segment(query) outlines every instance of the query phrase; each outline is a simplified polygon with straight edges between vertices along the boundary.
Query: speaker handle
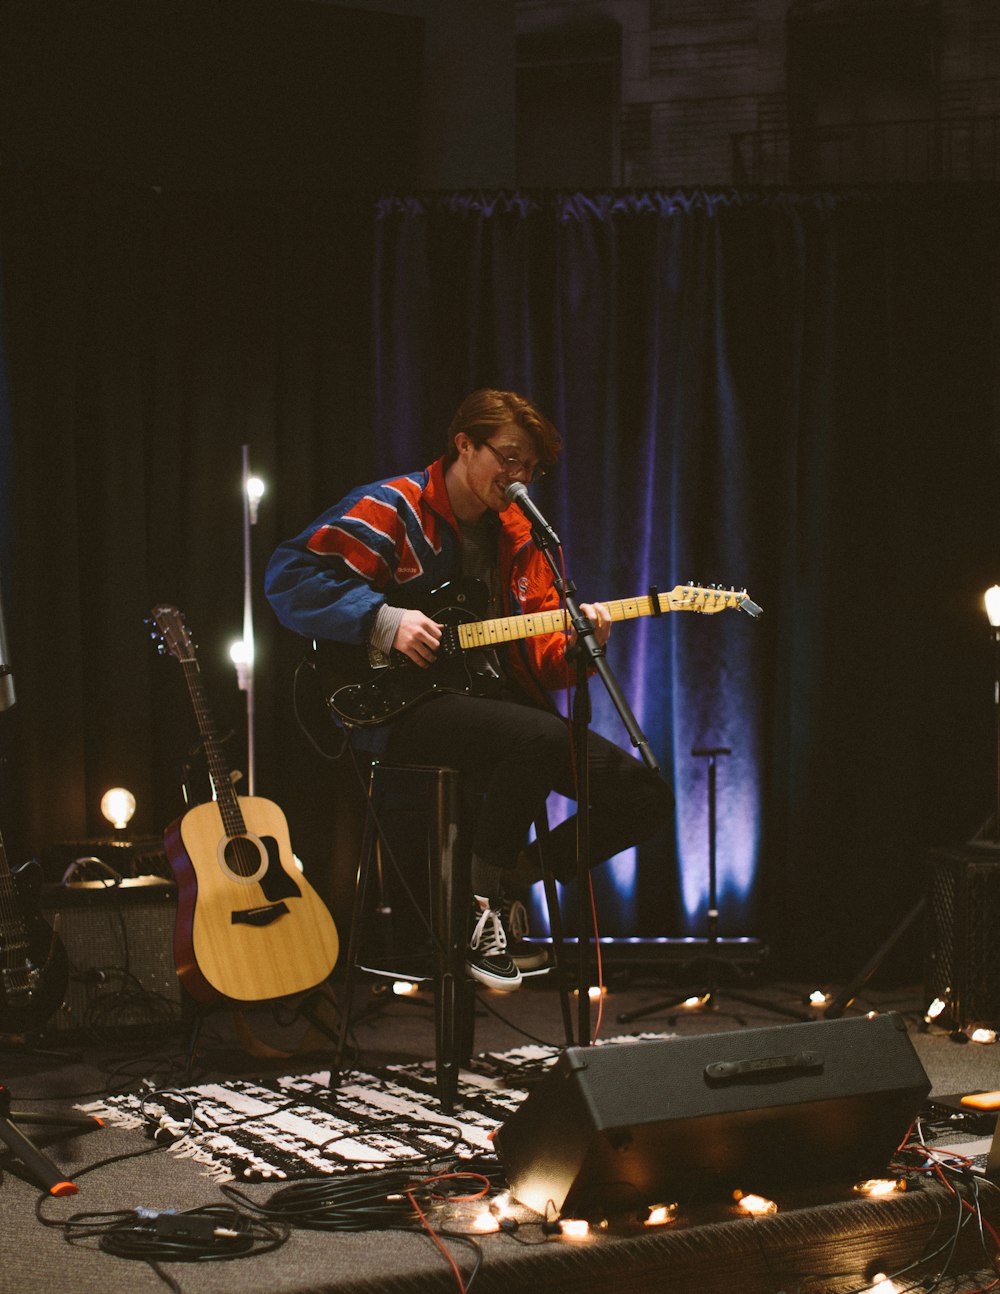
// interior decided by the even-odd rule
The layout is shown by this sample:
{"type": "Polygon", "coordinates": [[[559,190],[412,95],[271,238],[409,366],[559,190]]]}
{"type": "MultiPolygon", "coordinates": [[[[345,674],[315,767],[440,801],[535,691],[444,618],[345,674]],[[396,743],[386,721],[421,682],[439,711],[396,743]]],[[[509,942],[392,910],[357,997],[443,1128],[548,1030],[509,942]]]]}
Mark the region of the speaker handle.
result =
{"type": "Polygon", "coordinates": [[[704,1072],[707,1079],[716,1083],[733,1081],[746,1076],[764,1073],[772,1075],[822,1070],[824,1063],[823,1055],[813,1051],[804,1051],[795,1054],[737,1061],[714,1062],[706,1066],[704,1072]]]}

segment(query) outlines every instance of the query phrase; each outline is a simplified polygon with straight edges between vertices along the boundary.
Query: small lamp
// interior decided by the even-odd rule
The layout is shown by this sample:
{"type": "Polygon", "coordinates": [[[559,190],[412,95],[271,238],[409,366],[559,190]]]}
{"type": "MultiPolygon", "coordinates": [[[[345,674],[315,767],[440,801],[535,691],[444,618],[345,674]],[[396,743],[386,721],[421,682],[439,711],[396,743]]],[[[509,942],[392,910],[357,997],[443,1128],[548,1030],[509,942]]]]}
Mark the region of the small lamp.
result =
{"type": "Polygon", "coordinates": [[[134,795],[124,787],[113,787],[103,794],[100,806],[102,814],[113,826],[118,833],[124,832],[134,814],[136,807],[136,801],[134,795]]]}

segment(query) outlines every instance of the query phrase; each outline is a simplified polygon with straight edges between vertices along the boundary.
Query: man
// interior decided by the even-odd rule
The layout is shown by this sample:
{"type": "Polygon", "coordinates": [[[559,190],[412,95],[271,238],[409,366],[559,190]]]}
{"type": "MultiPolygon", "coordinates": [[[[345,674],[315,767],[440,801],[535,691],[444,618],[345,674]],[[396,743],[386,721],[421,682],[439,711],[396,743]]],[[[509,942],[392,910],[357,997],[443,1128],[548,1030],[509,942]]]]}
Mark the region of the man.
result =
{"type": "MultiPolygon", "coordinates": [[[[372,664],[386,665],[395,651],[424,671],[437,662],[443,628],[423,609],[429,594],[451,580],[478,579],[484,587],[484,615],[495,617],[555,610],[561,605],[549,564],[532,540],[530,523],[505,497],[511,481],[531,482],[556,463],[562,442],[554,426],[525,398],[512,392],[479,390],[463,401],[449,428],[447,453],[425,470],[355,489],[301,534],[277,548],[266,573],[266,593],[281,623],[306,637],[364,646],[372,664]]],[[[474,652],[478,693],[434,694],[380,727],[355,729],[355,741],[397,762],[451,766],[485,789],[473,840],[474,913],[467,959],[469,975],[495,988],[514,989],[539,952],[528,944],[508,941],[510,921],[524,913],[511,890],[541,877],[538,843],[525,848],[530,826],[551,790],[575,799],[571,731],[548,694],[573,682],[575,633],[561,630],[474,652]]],[[[589,734],[591,866],[649,837],[671,817],[674,801],[663,779],[597,733],[589,734]]],[[[559,879],[570,880],[577,872],[575,819],[568,819],[549,834],[543,865],[559,879]]],[[[582,604],[599,644],[607,642],[612,623],[605,605],[582,604]]]]}

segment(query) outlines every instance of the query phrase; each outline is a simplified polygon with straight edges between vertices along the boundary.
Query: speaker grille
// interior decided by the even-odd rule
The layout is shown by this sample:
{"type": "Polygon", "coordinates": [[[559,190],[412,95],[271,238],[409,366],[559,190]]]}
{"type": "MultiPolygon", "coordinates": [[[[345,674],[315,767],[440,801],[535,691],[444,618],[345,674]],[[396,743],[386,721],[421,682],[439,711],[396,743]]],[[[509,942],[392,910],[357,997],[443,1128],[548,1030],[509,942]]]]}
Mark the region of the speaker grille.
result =
{"type": "Polygon", "coordinates": [[[96,881],[72,886],[43,886],[42,914],[65,945],[70,965],[70,979],[63,1005],[48,1022],[47,1030],[62,1033],[84,1031],[103,1039],[134,1035],[138,1031],[156,1031],[180,1019],[181,992],[173,952],[173,934],[176,916],[176,886],[157,877],[143,877],[108,887],[96,881]]]}
{"type": "Polygon", "coordinates": [[[946,1005],[940,1021],[952,1027],[964,1029],[974,1026],[1000,1028],[1000,944],[995,935],[1000,926],[1000,861],[971,849],[933,852],[930,861],[925,958],[925,991],[928,1001],[939,997],[946,1005]]]}

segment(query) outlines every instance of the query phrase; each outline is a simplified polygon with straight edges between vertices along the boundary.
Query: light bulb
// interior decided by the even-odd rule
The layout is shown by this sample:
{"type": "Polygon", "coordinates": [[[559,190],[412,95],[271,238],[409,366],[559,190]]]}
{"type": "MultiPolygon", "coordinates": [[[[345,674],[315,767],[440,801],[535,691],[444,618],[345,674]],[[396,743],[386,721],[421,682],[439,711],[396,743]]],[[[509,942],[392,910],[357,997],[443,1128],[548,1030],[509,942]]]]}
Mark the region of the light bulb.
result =
{"type": "Polygon", "coordinates": [[[252,645],[243,640],[236,640],[230,646],[229,652],[232,662],[237,666],[244,666],[252,663],[253,657],[253,650],[252,645]]]}
{"type": "Polygon", "coordinates": [[[100,806],[102,814],[117,830],[123,830],[134,815],[136,804],[135,798],[131,792],[122,787],[115,787],[108,790],[102,798],[100,806]]]}
{"type": "Polygon", "coordinates": [[[984,599],[987,616],[990,624],[995,628],[1000,628],[1000,585],[994,585],[986,591],[984,599]]]}
{"type": "Polygon", "coordinates": [[[266,487],[263,481],[255,476],[249,476],[246,481],[246,492],[248,500],[250,523],[256,524],[259,503],[265,492],[266,487]]]}

